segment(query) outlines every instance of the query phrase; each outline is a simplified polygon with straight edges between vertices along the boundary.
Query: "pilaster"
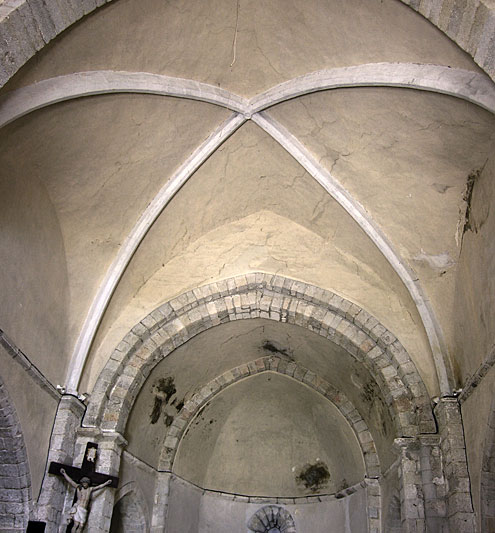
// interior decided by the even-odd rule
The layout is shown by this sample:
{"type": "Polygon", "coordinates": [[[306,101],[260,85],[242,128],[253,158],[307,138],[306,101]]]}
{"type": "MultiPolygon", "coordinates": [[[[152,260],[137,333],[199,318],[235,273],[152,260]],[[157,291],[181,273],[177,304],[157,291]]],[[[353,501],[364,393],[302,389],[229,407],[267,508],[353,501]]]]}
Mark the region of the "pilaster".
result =
{"type": "Polygon", "coordinates": [[[418,439],[413,437],[404,437],[395,439],[394,444],[396,449],[399,453],[399,469],[398,467],[401,505],[401,513],[402,531],[405,533],[426,533],[426,528],[424,499],[422,485],[420,458],[421,446],[418,439]]]}
{"type": "MultiPolygon", "coordinates": [[[[72,395],[63,395],[59,403],[51,438],[47,464],[47,468],[51,461],[67,464],[73,464],[75,457],[75,446],[77,430],[80,426],[85,409],[84,404],[72,395]]],[[[37,508],[37,519],[46,523],[46,533],[58,533],[59,525],[64,522],[63,517],[64,503],[67,498],[72,502],[74,491],[61,477],[51,475],[47,473],[44,478],[37,508]]]]}
{"type": "Polygon", "coordinates": [[[468,470],[463,428],[460,408],[457,398],[445,397],[440,399],[434,410],[438,423],[441,440],[441,448],[443,459],[443,469],[447,484],[447,491],[446,495],[448,523],[450,532],[454,533],[475,533],[476,525],[471,496],[471,491],[468,470]]]}
{"type": "Polygon", "coordinates": [[[170,488],[171,474],[170,472],[157,472],[156,476],[155,491],[155,499],[153,503],[151,533],[166,533],[166,521],[167,517],[170,488]]]}
{"type": "MultiPolygon", "coordinates": [[[[77,441],[76,447],[78,454],[78,459],[82,462],[86,443],[90,441],[98,443],[98,456],[97,463],[98,471],[102,473],[115,476],[119,475],[122,452],[127,442],[120,433],[114,432],[103,432],[94,428],[80,428],[77,441]]],[[[115,489],[107,487],[96,492],[92,496],[90,511],[86,527],[86,531],[93,533],[107,533],[110,529],[111,521],[115,499],[115,489]]]]}

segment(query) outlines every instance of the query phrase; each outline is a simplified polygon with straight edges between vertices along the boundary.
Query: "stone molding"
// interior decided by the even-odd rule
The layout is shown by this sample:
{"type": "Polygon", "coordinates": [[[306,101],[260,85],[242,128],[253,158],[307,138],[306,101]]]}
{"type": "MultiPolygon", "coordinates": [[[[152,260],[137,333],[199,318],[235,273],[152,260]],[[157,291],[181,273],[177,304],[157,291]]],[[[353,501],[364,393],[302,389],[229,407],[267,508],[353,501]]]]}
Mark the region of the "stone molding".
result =
{"type": "MultiPolygon", "coordinates": [[[[0,5],[0,57],[4,57],[3,66],[0,70],[0,88],[4,85],[28,60],[59,34],[75,22],[111,0],[81,0],[76,2],[67,0],[45,0],[41,2],[34,0],[5,0],[0,5]]],[[[495,80],[495,6],[487,0],[400,0],[425,17],[470,55],[474,60],[491,78],[495,80]]]]}
{"type": "Polygon", "coordinates": [[[495,364],[495,344],[482,364],[478,368],[473,374],[466,379],[462,392],[459,395],[458,399],[461,404],[465,402],[478,386],[489,371],[495,364]]]}
{"type": "Polygon", "coordinates": [[[195,417],[205,405],[224,389],[254,375],[269,372],[281,374],[307,386],[326,398],[340,411],[351,427],[357,439],[363,455],[367,478],[380,477],[380,464],[373,438],[366,423],[358,411],[344,394],[314,373],[290,360],[274,356],[268,356],[259,358],[225,372],[203,387],[190,398],[175,418],[167,432],[158,465],[158,471],[172,471],[176,454],[182,438],[195,417]]]}
{"type": "Polygon", "coordinates": [[[225,492],[208,489],[205,489],[181,477],[174,473],[166,472],[158,472],[159,476],[161,474],[174,481],[193,488],[196,491],[202,494],[220,498],[229,501],[256,504],[302,505],[339,500],[350,496],[360,490],[368,488],[371,482],[379,482],[376,480],[370,480],[367,478],[343,490],[333,494],[327,494],[293,497],[281,497],[275,496],[271,497],[259,496],[252,496],[225,492]]]}
{"type": "Polygon", "coordinates": [[[426,389],[411,359],[396,337],[366,311],[332,292],[298,281],[276,275],[260,273],[249,273],[213,283],[187,292],[162,305],[139,322],[122,340],[111,355],[94,388],[83,423],[86,427],[99,427],[104,431],[124,431],[130,410],[138,393],[151,371],[164,357],[199,333],[217,325],[239,319],[262,318],[299,325],[327,338],[344,349],[364,365],[376,381],[391,412],[397,435],[406,436],[437,431],[426,389]]]}
{"type": "Polygon", "coordinates": [[[1,377],[0,378],[0,531],[13,532],[25,532],[29,520],[32,503],[31,482],[28,459],[21,427],[14,407],[1,377]]]}
{"type": "Polygon", "coordinates": [[[53,77],[6,93],[0,100],[0,128],[36,110],[62,102],[88,96],[121,93],[151,94],[196,100],[217,105],[243,115],[246,119],[279,103],[311,93],[341,88],[364,87],[391,87],[420,90],[448,95],[466,100],[495,114],[495,88],[493,82],[486,75],[471,71],[437,65],[406,63],[371,63],[316,71],[291,79],[257,95],[249,100],[224,89],[198,81],[145,72],[131,72],[102,70],[81,72],[53,77]]]}
{"type": "Polygon", "coordinates": [[[30,360],[15,344],[0,328],[0,343],[11,357],[25,370],[28,375],[39,387],[50,395],[50,396],[58,401],[61,397],[61,393],[56,388],[44,375],[30,360]]]}

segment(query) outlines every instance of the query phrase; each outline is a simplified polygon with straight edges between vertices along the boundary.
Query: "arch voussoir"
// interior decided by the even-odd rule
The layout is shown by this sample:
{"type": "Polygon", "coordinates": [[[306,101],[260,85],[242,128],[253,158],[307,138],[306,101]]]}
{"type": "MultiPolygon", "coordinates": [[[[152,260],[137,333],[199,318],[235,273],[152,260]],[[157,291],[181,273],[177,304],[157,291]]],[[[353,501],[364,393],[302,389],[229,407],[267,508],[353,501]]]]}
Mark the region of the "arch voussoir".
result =
{"type": "Polygon", "coordinates": [[[401,436],[418,434],[418,424],[434,426],[426,389],[411,359],[396,337],[374,318],[356,305],[329,291],[295,280],[276,275],[260,273],[251,273],[216,282],[180,295],[161,306],[140,321],[126,336],[114,351],[96,383],[93,398],[100,401],[101,407],[91,400],[84,422],[86,426],[103,425],[106,430],[123,431],[132,405],[142,385],[155,365],[174,350],[201,332],[218,325],[236,320],[262,318],[294,324],[310,330],[340,346],[364,365],[376,381],[396,423],[396,433],[401,436]]]}

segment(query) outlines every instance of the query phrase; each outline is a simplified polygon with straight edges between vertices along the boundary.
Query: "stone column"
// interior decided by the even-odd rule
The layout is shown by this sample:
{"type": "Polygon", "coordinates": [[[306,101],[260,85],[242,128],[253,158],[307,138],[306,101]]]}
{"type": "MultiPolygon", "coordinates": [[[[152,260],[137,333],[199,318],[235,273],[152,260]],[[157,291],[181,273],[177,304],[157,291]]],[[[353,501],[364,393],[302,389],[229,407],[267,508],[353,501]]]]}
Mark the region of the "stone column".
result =
{"type": "MultiPolygon", "coordinates": [[[[75,457],[75,446],[77,430],[80,426],[85,409],[85,405],[72,395],[64,395],[61,399],[58,408],[50,441],[50,446],[48,456],[47,469],[51,461],[67,464],[73,464],[75,457]]],[[[43,481],[37,508],[37,519],[46,522],[46,533],[56,533],[59,529],[59,525],[65,523],[63,515],[65,500],[71,502],[75,491],[59,476],[46,474],[43,481]]]]}
{"type": "Polygon", "coordinates": [[[422,488],[422,484],[420,462],[420,444],[418,439],[411,437],[396,438],[394,444],[399,453],[399,465],[398,469],[401,505],[401,513],[402,531],[406,533],[424,533],[426,530],[424,500],[422,488]]]}
{"type": "Polygon", "coordinates": [[[447,484],[447,492],[446,496],[448,524],[451,533],[474,533],[476,529],[475,517],[472,503],[463,429],[460,406],[456,398],[450,397],[445,397],[440,399],[434,410],[438,423],[441,440],[441,447],[443,458],[443,469],[447,484]]]}
{"type": "MultiPolygon", "coordinates": [[[[82,461],[87,441],[98,442],[97,471],[108,475],[118,476],[119,474],[122,452],[123,448],[127,445],[127,442],[120,433],[114,432],[103,432],[94,428],[81,428],[78,433],[78,437],[76,446],[80,462],[82,461]]],[[[110,530],[111,520],[113,511],[115,496],[115,489],[111,488],[105,488],[93,494],[88,520],[85,530],[92,533],[105,533],[110,530]]]]}
{"type": "Polygon", "coordinates": [[[437,435],[420,435],[419,440],[421,445],[420,454],[420,463],[423,495],[424,497],[426,528],[427,532],[438,533],[448,533],[448,526],[446,518],[446,481],[443,473],[442,456],[440,444],[440,437],[437,435]]]}
{"type": "Polygon", "coordinates": [[[169,472],[157,472],[156,476],[155,491],[153,506],[152,516],[151,533],[164,533],[167,531],[166,526],[170,488],[171,476],[173,475],[169,472]]]}
{"type": "Polygon", "coordinates": [[[365,478],[367,499],[368,529],[370,533],[380,533],[382,529],[381,510],[381,490],[378,478],[365,478]]]}

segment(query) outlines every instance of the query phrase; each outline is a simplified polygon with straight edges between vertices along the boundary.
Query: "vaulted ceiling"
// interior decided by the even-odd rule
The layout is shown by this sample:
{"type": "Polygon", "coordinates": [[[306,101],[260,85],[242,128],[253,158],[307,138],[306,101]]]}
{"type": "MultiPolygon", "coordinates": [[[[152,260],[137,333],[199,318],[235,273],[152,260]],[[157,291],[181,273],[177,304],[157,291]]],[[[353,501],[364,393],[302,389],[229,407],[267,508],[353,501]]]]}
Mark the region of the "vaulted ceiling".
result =
{"type": "MultiPolygon", "coordinates": [[[[1,157],[5,199],[15,193],[20,203],[12,217],[30,218],[36,276],[44,280],[31,320],[51,309],[49,285],[56,285],[64,305],[48,317],[41,367],[61,383],[72,353],[70,386],[76,387],[88,352],[83,388],[90,389],[112,346],[150,309],[190,288],[240,272],[263,271],[278,273],[333,290],[368,310],[398,336],[415,361],[432,394],[448,386],[452,347],[454,280],[463,231],[464,195],[468,178],[485,165],[493,134],[493,88],[468,56],[419,15],[398,1],[340,3],[315,1],[308,4],[265,2],[251,3],[219,1],[212,4],[119,0],[88,16],[42,50],[2,91],[4,102],[1,157]]],[[[21,343],[29,353],[41,341],[23,334],[21,343]]],[[[5,318],[14,338],[21,325],[14,315],[5,318]]]]}
{"type": "MultiPolygon", "coordinates": [[[[494,143],[495,86],[468,54],[420,14],[398,0],[296,1],[279,0],[190,2],[174,0],[114,0],[69,27],[31,59],[0,91],[0,185],[2,240],[9,253],[2,290],[7,305],[0,307],[0,324],[53,382],[64,384],[71,391],[91,391],[112,350],[134,325],[163,303],[193,288],[246,272],[264,272],[278,274],[329,290],[362,307],[396,335],[411,357],[432,396],[453,390],[464,362],[455,360],[455,302],[457,265],[467,221],[470,185],[486,164],[494,143]]],[[[343,381],[347,363],[340,368],[334,353],[324,362],[315,362],[326,347],[300,349],[309,335],[270,327],[261,338],[257,325],[244,326],[247,342],[237,359],[247,361],[264,341],[284,342],[330,379],[343,381]]],[[[209,333],[202,348],[209,354],[196,369],[197,374],[223,372],[220,344],[209,333]]],[[[175,361],[171,356],[164,371],[170,375],[175,361]]],[[[243,394],[223,401],[242,404],[243,394]]],[[[187,365],[172,372],[186,377],[187,365]]],[[[248,413],[254,408],[249,403],[238,408],[248,413]]],[[[194,352],[192,343],[182,351],[194,352]]],[[[263,390],[261,377],[255,386],[263,390]]]]}

